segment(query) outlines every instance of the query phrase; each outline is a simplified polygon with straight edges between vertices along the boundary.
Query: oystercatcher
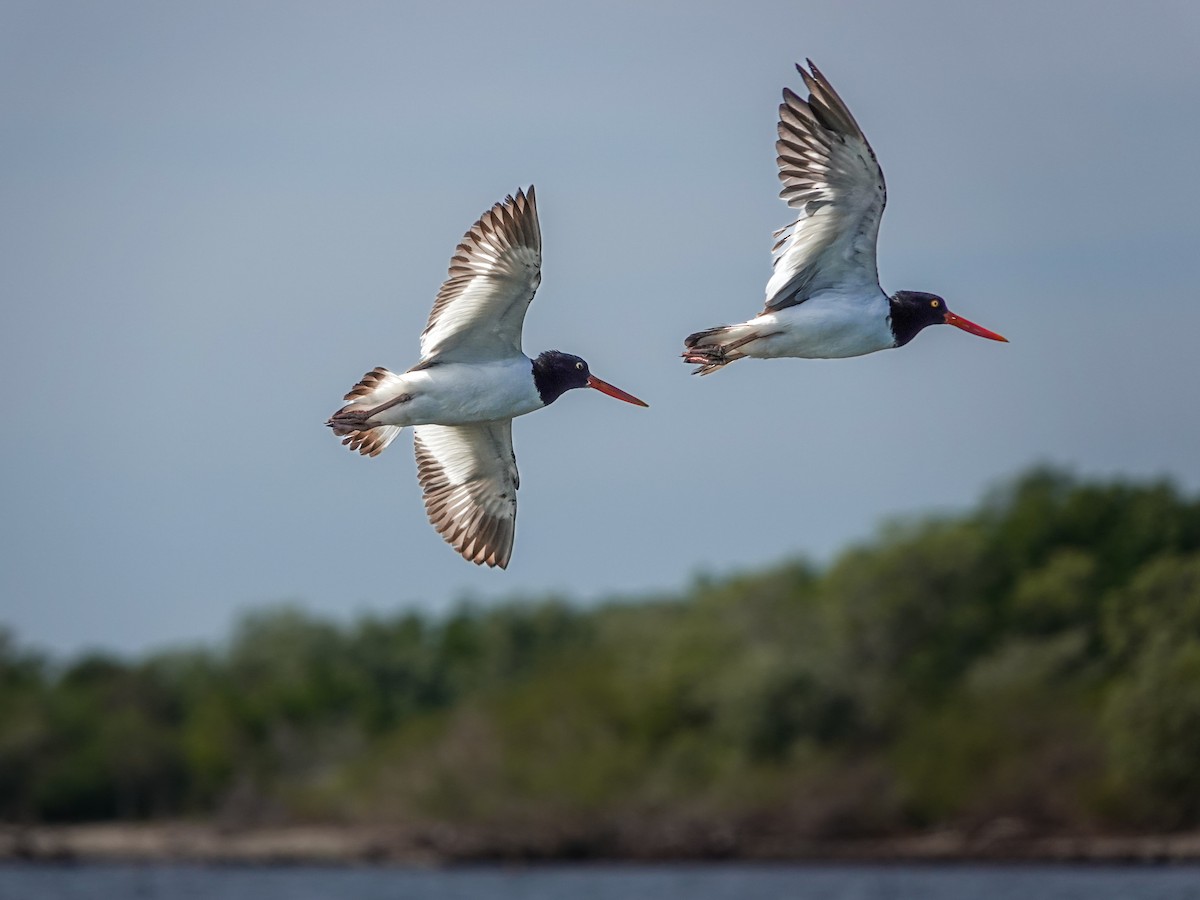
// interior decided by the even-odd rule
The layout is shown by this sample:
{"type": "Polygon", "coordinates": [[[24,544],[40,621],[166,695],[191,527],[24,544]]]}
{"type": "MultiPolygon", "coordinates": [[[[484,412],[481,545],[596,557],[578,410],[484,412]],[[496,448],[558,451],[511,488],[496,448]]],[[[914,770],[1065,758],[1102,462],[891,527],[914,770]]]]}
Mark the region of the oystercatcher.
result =
{"type": "Polygon", "coordinates": [[[946,323],[981,337],[1003,342],[1007,339],[949,311],[942,296],[918,291],[899,291],[889,297],[879,286],[876,258],[877,232],[886,201],[885,180],[874,153],[848,108],[810,59],[809,70],[796,66],[810,94],[805,101],[785,86],[779,112],[777,151],[782,198],[799,213],[796,221],[775,233],[774,271],[767,285],[764,312],[744,323],[707,329],[685,337],[684,361],[699,365],[694,374],[706,375],[741,357],[843,358],[906,345],[926,326],[946,323]]]}
{"type": "Polygon", "coordinates": [[[569,389],[588,387],[644,408],[646,403],[592,375],[584,359],[557,351],[545,351],[532,360],[521,351],[522,322],[541,280],[541,238],[533,186],[492,206],[465,235],[452,258],[448,276],[438,294],[420,342],[421,361],[401,375],[377,366],[345,395],[346,403],[326,422],[351,450],[375,457],[393,441],[404,426],[413,425],[416,460],[426,511],[433,526],[465,559],[480,565],[507,567],[514,539],[518,474],[511,436],[513,418],[548,406],[569,389]]]}

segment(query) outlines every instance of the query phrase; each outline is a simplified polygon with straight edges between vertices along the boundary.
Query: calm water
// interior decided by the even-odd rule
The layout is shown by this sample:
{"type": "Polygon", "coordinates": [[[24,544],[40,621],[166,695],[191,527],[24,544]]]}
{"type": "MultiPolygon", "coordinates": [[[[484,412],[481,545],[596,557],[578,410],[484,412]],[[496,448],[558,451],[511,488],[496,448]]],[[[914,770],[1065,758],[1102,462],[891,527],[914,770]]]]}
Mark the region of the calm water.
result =
{"type": "Polygon", "coordinates": [[[108,900],[199,900],[205,898],[227,900],[471,900],[832,900],[1077,900],[1200,900],[1200,867],[1115,868],[1029,867],[803,866],[581,866],[537,868],[489,868],[426,871],[380,868],[259,868],[253,867],[0,865],[0,900],[76,900],[81,897],[108,900]]]}

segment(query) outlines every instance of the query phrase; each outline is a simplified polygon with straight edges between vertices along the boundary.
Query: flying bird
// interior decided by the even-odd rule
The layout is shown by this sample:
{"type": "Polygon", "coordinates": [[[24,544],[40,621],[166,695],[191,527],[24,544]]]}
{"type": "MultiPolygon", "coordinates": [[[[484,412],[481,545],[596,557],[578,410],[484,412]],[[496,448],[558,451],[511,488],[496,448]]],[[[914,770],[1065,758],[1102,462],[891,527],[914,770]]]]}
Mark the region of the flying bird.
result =
{"type": "Polygon", "coordinates": [[[589,387],[623,401],[646,407],[644,402],[592,375],[584,359],[552,349],[532,359],[522,353],[521,340],[525,314],[541,280],[541,238],[533,186],[496,204],[473,225],[456,249],[420,341],[421,361],[401,375],[377,366],[344,396],[345,403],[326,423],[347,447],[365,456],[378,456],[406,426],[413,426],[417,470],[428,518],[440,535],[471,563],[506,568],[514,541],[518,472],[512,441],[512,418],[546,407],[570,389],[589,387]]]}
{"type": "Polygon", "coordinates": [[[765,310],[746,322],[707,329],[685,337],[684,361],[699,365],[694,374],[706,375],[742,357],[849,358],[907,344],[927,325],[949,324],[980,337],[1003,342],[1007,339],[949,311],[942,296],[918,291],[898,291],[889,297],[879,285],[876,257],[878,229],[886,201],[886,184],[875,154],[848,108],[810,59],[809,70],[796,66],[810,94],[806,101],[785,86],[779,112],[777,151],[782,198],[799,213],[796,221],[776,232],[773,273],[767,284],[765,310]]]}

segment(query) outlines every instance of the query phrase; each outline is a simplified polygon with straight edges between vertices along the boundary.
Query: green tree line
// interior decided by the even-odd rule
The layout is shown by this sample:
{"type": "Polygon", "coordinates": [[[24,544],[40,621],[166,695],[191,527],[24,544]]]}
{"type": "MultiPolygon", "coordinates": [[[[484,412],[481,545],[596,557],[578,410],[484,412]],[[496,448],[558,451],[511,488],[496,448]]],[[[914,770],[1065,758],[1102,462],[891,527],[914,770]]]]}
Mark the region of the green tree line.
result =
{"type": "Polygon", "coordinates": [[[304,821],[445,823],[457,827],[622,827],[622,822],[710,823],[823,838],[873,836],[1010,819],[1044,831],[1177,829],[1200,825],[1200,503],[1165,483],[1099,482],[1040,468],[991,493],[971,512],[894,524],[820,568],[799,560],[730,578],[699,578],[678,593],[583,607],[560,597],[465,605],[442,617],[404,613],[336,625],[285,606],[252,613],[221,646],[156,653],[135,660],[94,653],[62,662],[37,654],[0,632],[0,819],[18,823],[198,816],[236,824],[304,821]]]}

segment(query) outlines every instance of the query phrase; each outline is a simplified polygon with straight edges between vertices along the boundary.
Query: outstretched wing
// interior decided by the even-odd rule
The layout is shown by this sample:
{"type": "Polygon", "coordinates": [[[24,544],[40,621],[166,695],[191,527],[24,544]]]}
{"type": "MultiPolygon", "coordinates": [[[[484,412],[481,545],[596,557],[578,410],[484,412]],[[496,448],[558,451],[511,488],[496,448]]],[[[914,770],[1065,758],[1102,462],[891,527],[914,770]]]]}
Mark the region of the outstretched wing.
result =
{"type": "Polygon", "coordinates": [[[449,274],[438,293],[421,340],[421,366],[443,361],[478,362],[520,354],[523,319],[540,282],[541,242],[534,189],[531,185],[527,193],[521,190],[492,207],[466,233],[451,260],[449,274]]]}
{"type": "Polygon", "coordinates": [[[886,203],[886,184],[874,153],[848,108],[810,59],[811,73],[796,65],[810,93],[806,101],[785,87],[779,113],[777,152],[782,198],[800,214],[795,222],[776,233],[774,273],[766,288],[766,313],[801,303],[819,289],[840,284],[878,285],[876,250],[879,223],[886,203]]]}
{"type": "Polygon", "coordinates": [[[414,445],[419,477],[428,516],[438,533],[466,559],[477,564],[505,568],[509,562],[515,533],[516,497],[519,479],[511,437],[511,420],[457,426],[423,425],[414,427],[414,445]]]}

